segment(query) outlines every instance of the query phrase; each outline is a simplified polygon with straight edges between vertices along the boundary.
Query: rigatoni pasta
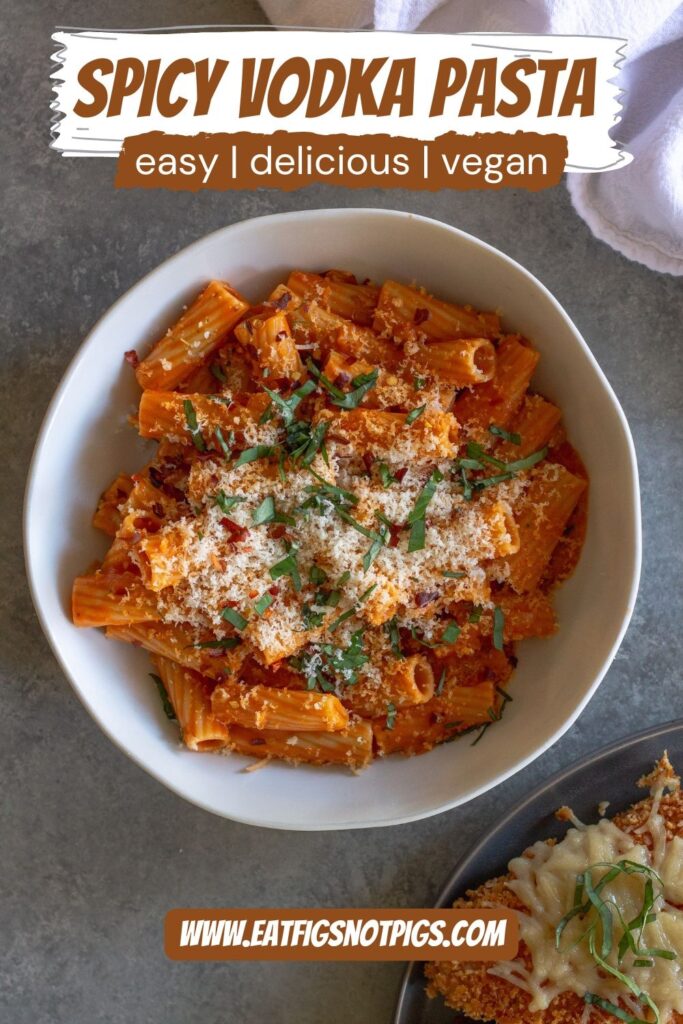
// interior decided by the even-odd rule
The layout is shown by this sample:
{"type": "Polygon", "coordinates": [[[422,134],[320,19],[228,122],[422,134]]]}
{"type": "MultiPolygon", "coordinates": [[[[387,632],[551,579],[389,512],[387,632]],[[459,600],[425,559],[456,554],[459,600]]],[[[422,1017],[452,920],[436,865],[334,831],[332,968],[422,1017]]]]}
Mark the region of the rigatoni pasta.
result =
{"type": "Polygon", "coordinates": [[[152,655],[157,681],[191,751],[215,750],[360,769],[377,756],[421,753],[470,731],[476,741],[504,713],[517,640],[551,635],[557,627],[550,591],[578,560],[585,523],[587,475],[565,436],[558,407],[528,390],[539,356],[527,338],[505,334],[498,315],[437,299],[415,287],[388,280],[381,287],[342,271],[296,271],[255,307],[229,286],[213,280],[142,360],[127,352],[143,390],[136,421],[141,435],[159,442],[155,458],[136,475],[119,475],[101,497],[92,523],[113,540],[102,563],[73,583],[74,624],[105,627],[108,638],[142,646],[152,655]]]}

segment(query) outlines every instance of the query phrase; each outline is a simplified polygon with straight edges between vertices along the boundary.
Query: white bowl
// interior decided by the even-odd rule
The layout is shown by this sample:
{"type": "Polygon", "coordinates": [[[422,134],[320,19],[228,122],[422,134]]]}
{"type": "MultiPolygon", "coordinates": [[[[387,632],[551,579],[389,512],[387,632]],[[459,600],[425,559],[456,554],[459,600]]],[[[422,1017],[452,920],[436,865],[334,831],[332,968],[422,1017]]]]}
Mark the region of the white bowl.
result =
{"type": "Polygon", "coordinates": [[[579,332],[553,297],[531,274],[497,250],[450,226],[404,212],[364,209],[300,211],[256,219],[223,228],[173,256],[124,295],[94,327],[62,380],[43,423],[30,470],[25,506],[25,542],[28,574],[39,619],[55,653],[81,700],[109,737],[137,763],[178,794],[216,814],[261,826],[313,830],[376,826],[407,822],[452,808],[492,788],[539,756],[569,728],[595,691],[616,652],[631,615],[638,584],[641,552],[637,466],[629,429],[617,399],[579,332]],[[514,698],[503,720],[474,747],[465,738],[415,758],[392,757],[377,761],[357,777],[341,769],[296,767],[273,762],[259,772],[244,773],[246,758],[191,753],[179,747],[175,725],[164,720],[145,651],[106,640],[99,630],[76,630],[69,619],[71,580],[105,551],[105,542],[89,523],[97,496],[121,469],[131,471],[142,464],[144,448],[125,420],[139,398],[134,377],[122,359],[125,349],[145,349],[211,277],[224,278],[256,301],[282,280],[289,268],[317,269],[331,267],[349,269],[362,278],[416,280],[439,296],[502,312],[505,325],[530,337],[543,355],[533,384],[562,407],[570,438],[584,458],[591,480],[589,527],[582,559],[574,576],[556,595],[561,630],[553,638],[524,642],[511,688],[514,698]]]}

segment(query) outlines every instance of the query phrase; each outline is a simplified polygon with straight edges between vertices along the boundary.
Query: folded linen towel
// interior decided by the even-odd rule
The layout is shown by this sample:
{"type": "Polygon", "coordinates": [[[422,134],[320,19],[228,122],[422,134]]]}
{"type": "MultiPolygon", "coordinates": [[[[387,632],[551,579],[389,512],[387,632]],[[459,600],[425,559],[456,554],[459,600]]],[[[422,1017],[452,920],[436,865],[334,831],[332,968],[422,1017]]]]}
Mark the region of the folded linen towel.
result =
{"type": "Polygon", "coordinates": [[[449,32],[505,32],[615,36],[626,40],[625,61],[617,78],[624,91],[622,120],[612,134],[634,158],[628,166],[611,172],[595,174],[567,174],[567,183],[574,207],[596,236],[628,257],[660,272],[683,275],[683,4],[678,0],[504,0],[348,0],[262,0],[262,5],[273,24],[354,29],[373,27],[379,30],[449,32]]]}

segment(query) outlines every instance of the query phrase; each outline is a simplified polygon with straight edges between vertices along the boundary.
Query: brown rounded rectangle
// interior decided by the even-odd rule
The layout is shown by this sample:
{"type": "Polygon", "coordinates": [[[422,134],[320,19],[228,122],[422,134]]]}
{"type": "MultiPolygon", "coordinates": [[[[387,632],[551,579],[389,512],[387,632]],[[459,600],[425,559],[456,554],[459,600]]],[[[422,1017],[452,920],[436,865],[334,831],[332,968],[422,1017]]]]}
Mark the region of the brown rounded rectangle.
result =
{"type": "Polygon", "coordinates": [[[186,191],[273,188],[289,191],[317,182],[352,188],[404,188],[432,191],[445,188],[463,190],[514,187],[535,191],[559,184],[567,156],[567,139],[563,135],[519,131],[512,133],[495,132],[467,135],[450,131],[430,141],[384,134],[351,135],[277,131],[271,135],[244,132],[177,135],[155,131],[125,138],[118,161],[115,188],[163,188],[186,191]]]}
{"type": "Polygon", "coordinates": [[[517,952],[519,939],[518,920],[510,909],[335,908],[177,908],[167,912],[164,925],[164,946],[167,957],[174,960],[300,960],[379,961],[442,960],[494,961],[513,959],[517,952]]]}

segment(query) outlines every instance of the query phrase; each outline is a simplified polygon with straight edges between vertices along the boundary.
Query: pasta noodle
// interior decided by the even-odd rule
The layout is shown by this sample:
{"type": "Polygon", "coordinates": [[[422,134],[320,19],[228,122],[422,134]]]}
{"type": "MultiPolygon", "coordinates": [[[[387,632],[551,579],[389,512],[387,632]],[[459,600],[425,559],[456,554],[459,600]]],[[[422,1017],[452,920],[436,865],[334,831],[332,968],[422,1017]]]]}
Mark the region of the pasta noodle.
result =
{"type": "Polygon", "coordinates": [[[188,748],[196,752],[218,750],[315,765],[332,764],[357,769],[389,753],[418,754],[471,731],[477,741],[505,710],[517,641],[550,635],[558,628],[550,592],[577,561],[585,527],[587,478],[580,459],[565,439],[559,408],[528,389],[540,355],[524,337],[503,333],[499,315],[448,302],[392,280],[379,287],[339,270],[318,273],[295,270],[261,304],[252,306],[227,284],[213,280],[135,368],[142,390],[137,419],[139,434],[159,442],[154,459],[134,475],[120,474],[101,496],[92,523],[112,540],[102,564],[73,583],[73,623],[106,628],[107,638],[134,644],[149,651],[188,748]]]}

